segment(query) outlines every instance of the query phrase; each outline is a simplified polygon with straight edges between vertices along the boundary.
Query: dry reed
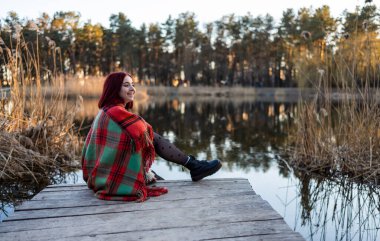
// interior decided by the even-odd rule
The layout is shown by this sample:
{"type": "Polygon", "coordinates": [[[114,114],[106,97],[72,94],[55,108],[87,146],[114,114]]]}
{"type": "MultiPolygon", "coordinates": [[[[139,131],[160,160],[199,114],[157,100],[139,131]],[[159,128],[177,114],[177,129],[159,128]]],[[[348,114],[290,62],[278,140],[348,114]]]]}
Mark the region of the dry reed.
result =
{"type": "MultiPolygon", "coordinates": [[[[359,86],[352,67],[357,65],[355,58],[348,58],[338,51],[337,55],[326,61],[326,71],[319,71],[319,79],[315,87],[316,91],[315,98],[311,101],[300,101],[298,109],[298,115],[296,121],[296,130],[292,137],[294,148],[291,153],[292,157],[290,164],[297,169],[329,176],[348,177],[357,181],[379,184],[380,180],[380,109],[375,94],[378,90],[378,86],[374,81],[367,78],[359,86]],[[333,94],[331,79],[338,79],[338,87],[333,94]],[[337,101],[335,96],[339,96],[337,101]]],[[[356,44],[365,45],[365,50],[368,57],[363,59],[373,59],[376,51],[372,51],[369,41],[367,39],[356,44]]],[[[369,61],[360,65],[367,66],[365,71],[371,71],[371,64],[377,63],[369,61]]],[[[376,76],[380,75],[378,68],[376,76]]]]}
{"type": "MultiPolygon", "coordinates": [[[[11,74],[8,80],[11,92],[9,97],[1,102],[0,109],[0,178],[3,182],[16,180],[25,181],[33,180],[38,183],[41,178],[45,178],[56,169],[78,165],[74,162],[79,151],[80,140],[74,129],[74,119],[76,111],[80,108],[80,98],[75,105],[69,106],[63,92],[63,80],[58,74],[56,67],[49,71],[46,67],[40,66],[38,44],[40,40],[36,31],[36,41],[32,43],[26,43],[23,38],[21,27],[13,29],[12,37],[8,44],[2,43],[4,68],[11,74]],[[42,87],[42,76],[49,76],[49,98],[42,87]]],[[[49,51],[54,60],[58,57],[59,49],[49,40],[49,51]]]]}

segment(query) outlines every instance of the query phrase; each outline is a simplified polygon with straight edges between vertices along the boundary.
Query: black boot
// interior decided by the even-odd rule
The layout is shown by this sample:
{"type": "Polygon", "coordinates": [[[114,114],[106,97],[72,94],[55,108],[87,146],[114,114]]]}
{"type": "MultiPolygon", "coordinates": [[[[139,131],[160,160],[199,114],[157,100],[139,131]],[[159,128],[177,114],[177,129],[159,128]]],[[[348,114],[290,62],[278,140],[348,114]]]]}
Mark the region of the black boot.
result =
{"type": "Polygon", "coordinates": [[[222,165],[220,161],[218,160],[207,161],[203,160],[202,161],[196,160],[194,156],[189,155],[189,159],[185,165],[185,167],[189,169],[191,175],[192,181],[198,181],[202,179],[207,176],[211,175],[218,171],[221,167],[222,165]]]}

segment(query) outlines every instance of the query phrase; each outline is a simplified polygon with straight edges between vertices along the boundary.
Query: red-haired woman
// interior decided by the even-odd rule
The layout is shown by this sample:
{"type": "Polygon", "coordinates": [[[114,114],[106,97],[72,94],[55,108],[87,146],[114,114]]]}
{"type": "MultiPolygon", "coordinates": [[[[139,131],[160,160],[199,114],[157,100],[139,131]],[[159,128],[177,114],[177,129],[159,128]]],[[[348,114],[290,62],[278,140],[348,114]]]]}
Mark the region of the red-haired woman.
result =
{"type": "Polygon", "coordinates": [[[193,156],[185,154],[168,141],[153,131],[151,126],[141,117],[128,111],[133,105],[134,96],[136,91],[131,75],[125,72],[117,72],[109,74],[104,83],[102,95],[98,103],[99,111],[93,122],[85,142],[82,153],[82,165],[83,177],[87,184],[95,193],[98,198],[108,200],[143,201],[150,196],[158,196],[168,192],[165,187],[151,187],[146,184],[156,180],[150,169],[156,154],[167,160],[184,166],[189,169],[193,181],[198,181],[205,177],[213,174],[221,168],[220,160],[204,161],[196,160],[193,156]]]}

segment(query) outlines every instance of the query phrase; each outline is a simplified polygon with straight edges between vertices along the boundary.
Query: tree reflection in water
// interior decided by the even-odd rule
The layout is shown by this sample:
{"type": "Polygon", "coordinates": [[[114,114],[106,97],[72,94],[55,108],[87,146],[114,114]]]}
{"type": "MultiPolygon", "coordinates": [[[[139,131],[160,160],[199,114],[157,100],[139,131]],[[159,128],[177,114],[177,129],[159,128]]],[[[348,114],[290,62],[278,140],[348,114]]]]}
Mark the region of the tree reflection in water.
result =
{"type": "Polygon", "coordinates": [[[172,141],[181,149],[188,153],[198,154],[203,153],[206,158],[220,158],[228,165],[236,165],[242,168],[251,167],[260,168],[264,171],[268,169],[274,158],[279,158],[281,150],[285,146],[290,117],[294,111],[295,104],[271,103],[261,103],[245,101],[235,102],[230,101],[182,102],[173,99],[172,101],[160,103],[151,103],[144,106],[139,106],[138,112],[154,127],[155,131],[162,134],[168,138],[174,138],[172,141]]]}

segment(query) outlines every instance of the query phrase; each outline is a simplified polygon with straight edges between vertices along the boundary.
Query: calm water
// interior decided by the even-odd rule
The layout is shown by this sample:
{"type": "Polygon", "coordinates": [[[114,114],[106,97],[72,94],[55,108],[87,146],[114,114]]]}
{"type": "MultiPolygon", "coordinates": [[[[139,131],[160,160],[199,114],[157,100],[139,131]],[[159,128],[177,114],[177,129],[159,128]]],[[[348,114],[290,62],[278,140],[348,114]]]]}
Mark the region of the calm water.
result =
{"type": "MultiPolygon", "coordinates": [[[[255,192],[267,200],[276,211],[282,215],[290,227],[299,232],[308,240],[379,240],[380,218],[380,189],[363,185],[356,185],[344,180],[328,180],[321,178],[312,178],[301,173],[296,173],[288,168],[284,150],[289,147],[288,134],[293,126],[293,117],[297,111],[297,105],[290,103],[251,102],[247,100],[224,101],[220,100],[184,101],[174,99],[136,103],[135,111],[145,118],[154,128],[159,133],[171,141],[186,153],[192,154],[201,159],[211,159],[218,158],[222,160],[223,168],[211,178],[243,177],[248,179],[255,192]]],[[[152,169],[165,179],[190,179],[189,172],[176,165],[157,157],[152,169]]],[[[85,101],[82,115],[87,118],[88,125],[96,113],[96,100],[85,101]]],[[[82,182],[80,171],[63,175],[57,182],[66,182],[71,183],[82,182]]]]}

